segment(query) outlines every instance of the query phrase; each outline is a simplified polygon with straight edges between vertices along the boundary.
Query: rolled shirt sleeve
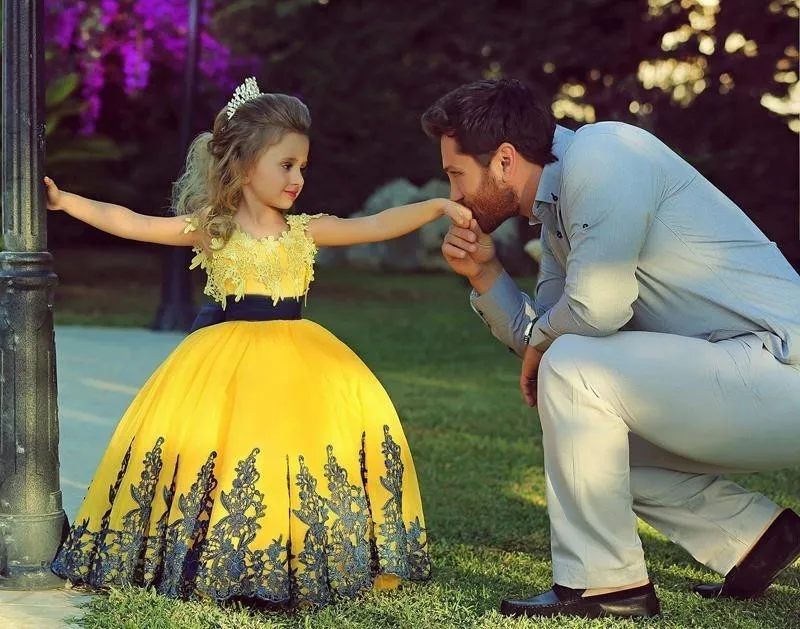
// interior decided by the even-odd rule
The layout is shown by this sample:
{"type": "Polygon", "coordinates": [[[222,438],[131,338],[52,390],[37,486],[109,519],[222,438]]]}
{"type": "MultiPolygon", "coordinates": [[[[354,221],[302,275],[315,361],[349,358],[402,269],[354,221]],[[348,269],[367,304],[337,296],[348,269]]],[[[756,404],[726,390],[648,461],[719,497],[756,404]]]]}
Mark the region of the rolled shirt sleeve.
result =
{"type": "Polygon", "coordinates": [[[525,328],[535,316],[533,303],[529,296],[522,291],[504,270],[487,292],[480,294],[473,290],[470,296],[470,303],[473,309],[489,328],[494,336],[519,356],[523,356],[526,348],[524,337],[525,328]]]}
{"type": "Polygon", "coordinates": [[[562,175],[561,213],[565,236],[569,239],[570,251],[567,257],[566,274],[563,293],[553,306],[539,317],[533,330],[529,344],[543,351],[562,334],[575,334],[587,336],[605,336],[615,333],[630,320],[633,314],[632,305],[638,296],[638,282],[635,274],[640,253],[658,204],[660,174],[656,164],[647,154],[647,149],[634,138],[599,133],[575,140],[565,157],[562,175]]]}
{"type": "Polygon", "coordinates": [[[554,256],[548,240],[553,236],[543,227],[541,237],[542,253],[540,261],[535,298],[535,315],[540,316],[552,308],[563,294],[565,285],[565,273],[564,269],[554,256]]]}

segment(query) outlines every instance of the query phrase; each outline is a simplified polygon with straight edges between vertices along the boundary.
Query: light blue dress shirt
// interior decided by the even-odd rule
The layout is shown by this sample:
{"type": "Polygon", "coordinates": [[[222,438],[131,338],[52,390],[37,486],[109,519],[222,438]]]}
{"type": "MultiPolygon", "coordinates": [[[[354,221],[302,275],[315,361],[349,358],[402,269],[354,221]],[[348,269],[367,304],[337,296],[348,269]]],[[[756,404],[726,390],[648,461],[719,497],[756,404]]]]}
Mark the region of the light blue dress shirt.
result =
{"type": "Polygon", "coordinates": [[[472,294],[470,302],[498,338],[521,356],[525,350],[523,331],[531,319],[536,319],[529,344],[543,351],[560,335],[606,336],[621,330],[651,331],[706,339],[711,342],[751,333],[760,337],[766,349],[781,362],[800,366],[800,277],[773,243],[753,223],[741,209],[683,159],[653,135],[637,127],[617,122],[603,122],[584,126],[576,132],[557,126],[553,151],[559,161],[544,167],[532,211],[532,222],[542,222],[542,255],[536,297],[533,304],[505,272],[484,295],[472,294]]]}

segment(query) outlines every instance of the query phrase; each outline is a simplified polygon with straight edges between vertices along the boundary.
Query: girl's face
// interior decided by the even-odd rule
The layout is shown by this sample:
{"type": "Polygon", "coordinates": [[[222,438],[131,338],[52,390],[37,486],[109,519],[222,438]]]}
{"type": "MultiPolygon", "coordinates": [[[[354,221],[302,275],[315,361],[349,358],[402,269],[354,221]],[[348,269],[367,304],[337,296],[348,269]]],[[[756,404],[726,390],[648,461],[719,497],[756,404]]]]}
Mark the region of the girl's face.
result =
{"type": "Polygon", "coordinates": [[[247,177],[243,189],[245,199],[251,198],[258,203],[282,211],[290,209],[302,191],[304,184],[303,172],[307,165],[309,149],[309,138],[302,134],[291,132],[284,135],[278,143],[271,146],[260,156],[247,177]]]}

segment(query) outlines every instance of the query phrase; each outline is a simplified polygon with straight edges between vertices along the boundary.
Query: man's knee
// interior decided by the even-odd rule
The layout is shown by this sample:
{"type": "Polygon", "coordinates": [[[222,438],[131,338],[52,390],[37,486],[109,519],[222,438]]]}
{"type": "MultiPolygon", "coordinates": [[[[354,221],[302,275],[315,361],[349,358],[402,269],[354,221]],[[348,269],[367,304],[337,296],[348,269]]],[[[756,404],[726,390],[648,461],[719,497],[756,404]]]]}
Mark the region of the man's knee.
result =
{"type": "Polygon", "coordinates": [[[571,381],[580,364],[580,356],[584,353],[585,343],[585,338],[577,335],[567,334],[557,338],[545,352],[540,363],[538,377],[540,387],[547,388],[560,385],[571,381]]]}

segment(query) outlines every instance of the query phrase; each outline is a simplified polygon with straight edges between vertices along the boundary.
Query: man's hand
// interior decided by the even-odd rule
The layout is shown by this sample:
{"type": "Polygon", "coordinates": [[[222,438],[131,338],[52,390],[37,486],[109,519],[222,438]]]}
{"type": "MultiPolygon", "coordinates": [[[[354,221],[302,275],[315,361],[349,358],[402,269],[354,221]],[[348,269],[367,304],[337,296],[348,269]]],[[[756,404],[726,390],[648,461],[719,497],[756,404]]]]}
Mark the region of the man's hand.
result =
{"type": "Polygon", "coordinates": [[[451,225],[465,229],[469,229],[471,223],[474,219],[470,210],[464,206],[448,199],[442,199],[442,210],[443,214],[451,219],[451,225]]]}
{"type": "Polygon", "coordinates": [[[543,353],[531,346],[528,346],[524,354],[521,372],[520,385],[523,397],[528,406],[533,407],[537,405],[537,394],[538,372],[543,353]]]}
{"type": "Polygon", "coordinates": [[[491,236],[482,232],[475,219],[471,219],[468,229],[455,225],[451,225],[444,239],[442,247],[442,253],[446,261],[455,272],[469,279],[475,289],[480,293],[485,292],[499,275],[502,269],[496,257],[495,247],[491,236]]]}

